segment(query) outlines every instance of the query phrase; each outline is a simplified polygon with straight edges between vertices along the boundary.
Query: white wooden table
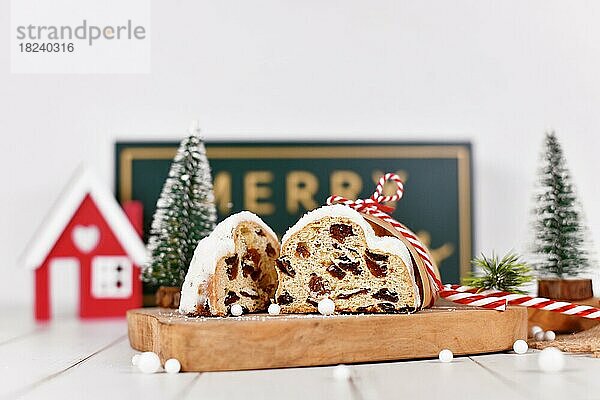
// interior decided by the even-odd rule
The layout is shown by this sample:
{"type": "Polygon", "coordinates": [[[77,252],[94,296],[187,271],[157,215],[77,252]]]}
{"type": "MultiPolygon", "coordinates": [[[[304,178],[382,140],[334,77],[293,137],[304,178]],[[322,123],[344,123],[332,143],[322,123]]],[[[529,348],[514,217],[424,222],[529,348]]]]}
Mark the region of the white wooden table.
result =
{"type": "MultiPolygon", "coordinates": [[[[288,369],[215,373],[143,374],[130,364],[134,352],[128,345],[125,320],[85,322],[72,319],[59,319],[47,324],[39,325],[30,319],[28,310],[11,313],[3,309],[0,318],[0,398],[50,399],[54,398],[69,399],[219,399],[230,400],[253,399],[416,399],[420,398],[435,399],[445,398],[486,400],[497,399],[600,399],[600,360],[585,356],[568,356],[566,369],[559,373],[542,373],[537,366],[537,352],[531,351],[523,356],[507,353],[455,358],[452,363],[444,364],[436,360],[427,360],[351,365],[352,377],[349,381],[339,381],[333,378],[333,367],[292,368],[288,369]]],[[[227,343],[221,348],[214,351],[227,351],[227,343]]]]}

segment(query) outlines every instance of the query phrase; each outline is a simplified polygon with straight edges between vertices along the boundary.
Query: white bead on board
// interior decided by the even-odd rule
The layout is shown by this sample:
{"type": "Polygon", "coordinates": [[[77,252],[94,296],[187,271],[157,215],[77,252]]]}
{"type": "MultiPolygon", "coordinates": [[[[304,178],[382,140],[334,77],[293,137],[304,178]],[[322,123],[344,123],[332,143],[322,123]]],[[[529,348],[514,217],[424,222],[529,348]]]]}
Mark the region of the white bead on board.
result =
{"type": "Polygon", "coordinates": [[[168,359],[165,363],[164,368],[166,372],[172,374],[179,373],[181,369],[181,365],[179,361],[174,358],[170,358],[172,359],[168,359]]]}
{"type": "Polygon", "coordinates": [[[323,315],[331,315],[333,314],[335,310],[335,306],[334,302],[330,299],[329,298],[325,298],[321,300],[320,300],[318,304],[318,311],[323,315]]]}
{"type": "Polygon", "coordinates": [[[152,352],[145,352],[140,354],[137,362],[137,365],[141,372],[149,374],[155,373],[159,371],[161,367],[160,359],[156,353],[152,352]]]}
{"type": "Polygon", "coordinates": [[[448,363],[452,361],[453,359],[453,354],[451,350],[447,349],[444,349],[440,351],[438,357],[440,361],[444,363],[448,363]]]}
{"type": "Polygon", "coordinates": [[[278,304],[274,303],[273,303],[269,305],[268,309],[268,313],[271,315],[279,315],[281,310],[280,306],[278,304]]]}
{"type": "Polygon", "coordinates": [[[343,364],[339,364],[333,368],[333,376],[335,380],[341,381],[345,381],[350,379],[352,375],[352,372],[349,366],[343,364]]]}
{"type": "Polygon", "coordinates": [[[518,354],[523,354],[527,353],[528,349],[528,345],[526,341],[524,340],[519,339],[514,342],[513,347],[514,352],[518,354]]]}
{"type": "Polygon", "coordinates": [[[243,314],[243,310],[242,306],[236,303],[232,305],[230,311],[231,315],[236,316],[240,316],[243,314]]]}

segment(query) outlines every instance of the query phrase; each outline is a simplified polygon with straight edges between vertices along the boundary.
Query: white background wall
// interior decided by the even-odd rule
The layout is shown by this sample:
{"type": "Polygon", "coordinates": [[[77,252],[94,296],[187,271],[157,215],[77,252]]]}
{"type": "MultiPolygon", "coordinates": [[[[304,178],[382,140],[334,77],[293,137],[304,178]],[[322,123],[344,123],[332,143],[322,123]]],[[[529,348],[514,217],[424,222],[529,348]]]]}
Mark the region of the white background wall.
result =
{"type": "Polygon", "coordinates": [[[361,139],[365,133],[371,138],[391,140],[471,140],[475,146],[475,211],[477,252],[524,250],[529,237],[528,224],[532,190],[544,130],[554,127],[563,143],[597,248],[600,229],[600,187],[597,176],[600,117],[600,3],[591,1],[361,1],[357,0],[249,1],[152,1],[152,73],[148,75],[11,75],[9,70],[8,1],[0,1],[0,304],[32,302],[33,275],[19,268],[16,260],[76,166],[83,161],[91,165],[112,186],[114,158],[113,145],[116,139],[174,139],[183,136],[191,118],[200,118],[207,140],[240,139],[361,139]]]}

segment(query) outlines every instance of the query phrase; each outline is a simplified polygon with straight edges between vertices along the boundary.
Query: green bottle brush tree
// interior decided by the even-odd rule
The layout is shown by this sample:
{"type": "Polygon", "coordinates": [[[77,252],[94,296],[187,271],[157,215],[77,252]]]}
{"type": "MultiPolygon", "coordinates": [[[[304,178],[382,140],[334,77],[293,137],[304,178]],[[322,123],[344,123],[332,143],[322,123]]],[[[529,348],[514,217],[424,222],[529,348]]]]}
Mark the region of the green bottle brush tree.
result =
{"type": "MultiPolygon", "coordinates": [[[[149,262],[143,267],[142,280],[153,287],[162,286],[180,288],[185,276],[195,249],[199,241],[210,234],[214,229],[217,217],[212,184],[211,172],[204,145],[198,134],[199,130],[197,125],[192,125],[189,136],[182,141],[171,165],[169,173],[158,200],[152,223],[147,247],[150,254],[149,262]]],[[[178,296],[178,290],[174,289],[172,296],[178,296]]]]}
{"type": "Polygon", "coordinates": [[[581,209],[571,179],[562,148],[554,132],[548,132],[545,137],[539,179],[540,190],[536,197],[536,205],[534,210],[535,220],[534,227],[535,233],[534,248],[535,258],[534,267],[540,278],[538,282],[538,296],[568,300],[578,300],[593,297],[591,279],[572,279],[590,270],[589,255],[581,209]]]}

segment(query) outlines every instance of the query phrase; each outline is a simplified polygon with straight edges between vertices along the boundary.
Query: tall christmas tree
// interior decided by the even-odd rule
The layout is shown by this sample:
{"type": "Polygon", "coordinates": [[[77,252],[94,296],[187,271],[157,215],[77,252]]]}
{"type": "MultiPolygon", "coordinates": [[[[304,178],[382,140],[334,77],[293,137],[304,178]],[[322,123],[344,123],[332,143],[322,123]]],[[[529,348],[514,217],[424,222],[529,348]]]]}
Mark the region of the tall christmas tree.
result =
{"type": "Polygon", "coordinates": [[[152,257],[144,268],[142,277],[144,281],[154,286],[181,286],[198,242],[213,231],[217,219],[213,193],[211,172],[204,145],[200,138],[198,124],[194,123],[190,129],[190,135],[181,142],[170,168],[169,173],[157,203],[151,227],[148,249],[152,257]]]}
{"type": "Polygon", "coordinates": [[[554,132],[546,133],[542,167],[540,171],[540,179],[541,189],[537,197],[535,232],[536,230],[535,251],[540,258],[534,267],[543,275],[561,278],[577,275],[588,268],[588,256],[585,246],[584,229],[581,219],[580,210],[566,164],[562,149],[554,132]]]}

